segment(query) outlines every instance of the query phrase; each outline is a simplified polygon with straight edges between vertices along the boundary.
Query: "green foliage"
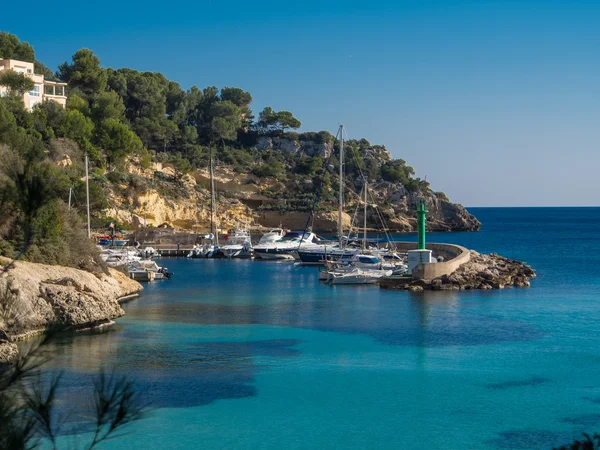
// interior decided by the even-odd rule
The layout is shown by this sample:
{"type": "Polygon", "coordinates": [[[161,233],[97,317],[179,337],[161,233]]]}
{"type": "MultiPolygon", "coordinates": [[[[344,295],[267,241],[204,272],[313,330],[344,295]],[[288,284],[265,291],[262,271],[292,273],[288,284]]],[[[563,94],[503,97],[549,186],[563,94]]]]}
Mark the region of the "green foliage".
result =
{"type": "Polygon", "coordinates": [[[302,133],[298,136],[298,140],[303,141],[312,141],[318,144],[324,144],[333,145],[334,139],[333,135],[327,131],[321,131],[319,132],[308,132],[302,133]]]}
{"type": "Polygon", "coordinates": [[[33,118],[30,112],[25,109],[23,102],[21,99],[13,97],[5,97],[0,99],[0,103],[4,104],[5,108],[12,114],[16,122],[16,125],[24,129],[29,129],[33,127],[33,118]]]}
{"type": "Polygon", "coordinates": [[[10,109],[6,101],[0,101],[0,142],[7,142],[9,136],[15,133],[17,129],[17,122],[15,116],[10,109]]]}
{"type": "Polygon", "coordinates": [[[65,119],[60,128],[60,134],[65,137],[70,138],[82,143],[90,141],[94,130],[94,125],[90,118],[86,117],[79,110],[73,110],[66,113],[65,119]]]}
{"type": "Polygon", "coordinates": [[[63,124],[66,118],[67,113],[64,108],[57,103],[52,101],[49,101],[35,106],[45,114],[46,122],[47,126],[51,127],[55,134],[59,134],[59,131],[63,124]]]}
{"type": "Polygon", "coordinates": [[[111,163],[119,163],[123,161],[125,157],[131,154],[142,152],[143,145],[139,137],[130,130],[128,126],[122,123],[117,118],[109,118],[100,123],[96,131],[95,141],[106,153],[107,157],[111,163]]]}
{"type": "Polygon", "coordinates": [[[240,110],[235,104],[228,100],[222,100],[214,103],[210,108],[211,122],[210,132],[213,140],[222,139],[234,140],[237,136],[237,131],[241,124],[240,110]]]}
{"type": "Polygon", "coordinates": [[[29,62],[34,62],[35,57],[33,48],[28,42],[20,42],[19,38],[16,36],[7,32],[0,32],[0,57],[6,59],[12,59],[29,62]]]}
{"type": "Polygon", "coordinates": [[[35,59],[34,64],[34,73],[39,75],[43,75],[45,80],[55,81],[57,80],[56,75],[53,71],[41,62],[35,59]]]}
{"type": "Polygon", "coordinates": [[[101,93],[94,97],[91,109],[91,116],[93,120],[99,122],[106,119],[114,118],[121,121],[125,119],[125,107],[122,98],[114,91],[107,91],[101,93]]]}
{"type": "Polygon", "coordinates": [[[249,167],[252,167],[255,162],[259,157],[258,152],[250,149],[241,149],[229,146],[222,147],[217,153],[217,158],[218,164],[225,164],[231,166],[234,171],[241,173],[247,172],[249,167]]]}
{"type": "Polygon", "coordinates": [[[221,99],[224,101],[229,101],[239,107],[248,106],[252,101],[252,97],[250,93],[246,92],[239,88],[233,87],[225,87],[221,89],[221,99]]]}
{"type": "Polygon", "coordinates": [[[288,111],[282,111],[276,112],[270,107],[265,107],[259,115],[258,127],[264,132],[275,131],[280,130],[278,131],[284,132],[288,128],[296,129],[300,127],[301,123],[298,119],[294,117],[292,113],[288,111]]]}
{"type": "Polygon", "coordinates": [[[5,86],[7,90],[9,96],[17,96],[21,97],[24,93],[32,90],[35,85],[34,81],[23,73],[19,73],[12,70],[4,70],[0,72],[0,85],[5,86]]]}
{"type": "Polygon", "coordinates": [[[59,66],[58,75],[59,79],[68,83],[70,87],[80,90],[85,96],[90,97],[105,90],[107,85],[107,74],[105,70],[100,67],[100,60],[91,49],[80,49],[73,55],[71,64],[65,62],[59,66]]]}
{"type": "Polygon", "coordinates": [[[284,167],[282,163],[273,155],[269,155],[264,161],[261,165],[259,165],[252,169],[252,173],[256,176],[261,178],[266,177],[273,177],[277,179],[283,178],[285,173],[284,167]]]}
{"type": "Polygon", "coordinates": [[[415,173],[413,168],[407,165],[404,160],[399,159],[397,160],[393,160],[383,163],[381,167],[381,175],[384,180],[394,183],[401,183],[410,192],[417,192],[426,190],[429,186],[429,183],[418,178],[412,178],[415,173]]]}
{"type": "Polygon", "coordinates": [[[72,110],[76,110],[89,117],[90,113],[89,103],[83,98],[76,94],[72,94],[67,98],[67,102],[66,106],[67,110],[71,111],[72,110]]]}
{"type": "Polygon", "coordinates": [[[302,157],[296,162],[295,169],[297,173],[304,175],[312,176],[316,174],[323,166],[323,159],[319,156],[315,156],[313,157],[302,157]]]}

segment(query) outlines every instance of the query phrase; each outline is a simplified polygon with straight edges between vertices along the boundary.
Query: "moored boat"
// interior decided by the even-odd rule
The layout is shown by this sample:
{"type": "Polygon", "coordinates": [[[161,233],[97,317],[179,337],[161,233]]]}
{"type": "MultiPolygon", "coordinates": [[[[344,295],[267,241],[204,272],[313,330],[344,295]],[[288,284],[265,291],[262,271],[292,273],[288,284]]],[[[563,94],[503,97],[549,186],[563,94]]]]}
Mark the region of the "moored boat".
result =
{"type": "Polygon", "coordinates": [[[226,258],[253,258],[251,237],[247,230],[236,229],[233,233],[224,236],[226,241],[220,248],[226,258]]]}
{"type": "Polygon", "coordinates": [[[156,262],[151,260],[140,260],[138,261],[134,261],[129,264],[128,271],[130,277],[134,279],[144,280],[153,281],[151,280],[170,279],[174,273],[169,272],[167,268],[158,266],[156,262]]]}
{"type": "Polygon", "coordinates": [[[392,270],[376,270],[353,268],[350,272],[341,273],[331,272],[331,277],[329,281],[332,285],[349,284],[355,285],[360,284],[376,284],[383,277],[392,275],[392,270]]]}
{"type": "Polygon", "coordinates": [[[256,245],[254,248],[254,255],[259,258],[269,260],[280,260],[285,259],[292,260],[296,259],[298,250],[308,248],[312,248],[319,245],[319,240],[315,234],[311,232],[297,231],[291,231],[289,232],[282,232],[282,236],[277,240],[256,245]]]}

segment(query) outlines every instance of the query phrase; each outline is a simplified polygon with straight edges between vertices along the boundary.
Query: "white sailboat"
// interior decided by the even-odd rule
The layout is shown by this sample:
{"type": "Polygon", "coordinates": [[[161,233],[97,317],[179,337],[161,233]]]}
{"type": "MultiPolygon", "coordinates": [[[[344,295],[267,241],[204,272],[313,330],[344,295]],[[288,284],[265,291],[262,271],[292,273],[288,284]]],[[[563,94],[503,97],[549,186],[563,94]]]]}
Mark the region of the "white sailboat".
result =
{"type": "Polygon", "coordinates": [[[342,258],[335,262],[326,261],[327,270],[319,272],[319,280],[324,279],[333,284],[376,284],[380,278],[392,275],[396,270],[404,272],[406,268],[402,259],[393,253],[391,259],[387,250],[376,249],[369,252],[367,249],[368,245],[367,230],[368,180],[365,177],[364,186],[363,239],[362,240],[362,248],[360,252],[355,254],[350,258],[342,258]],[[388,257],[384,260],[384,255],[388,257]]]}
{"type": "Polygon", "coordinates": [[[194,245],[194,247],[187,256],[189,258],[218,258],[225,257],[219,246],[218,228],[216,224],[216,202],[214,182],[213,153],[211,144],[210,151],[210,164],[209,168],[210,172],[210,182],[211,200],[210,205],[211,227],[211,231],[209,235],[204,236],[204,242],[199,245],[194,245]]]}

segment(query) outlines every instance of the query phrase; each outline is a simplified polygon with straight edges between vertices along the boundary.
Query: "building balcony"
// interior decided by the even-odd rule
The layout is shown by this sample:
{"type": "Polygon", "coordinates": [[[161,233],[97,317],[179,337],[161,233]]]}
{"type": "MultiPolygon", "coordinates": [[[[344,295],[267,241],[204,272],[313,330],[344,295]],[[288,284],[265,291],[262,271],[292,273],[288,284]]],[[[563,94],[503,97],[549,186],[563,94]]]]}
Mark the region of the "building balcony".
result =
{"type": "Polygon", "coordinates": [[[44,87],[44,97],[51,97],[66,98],[66,89],[67,83],[57,82],[46,80],[43,81],[44,87]]]}

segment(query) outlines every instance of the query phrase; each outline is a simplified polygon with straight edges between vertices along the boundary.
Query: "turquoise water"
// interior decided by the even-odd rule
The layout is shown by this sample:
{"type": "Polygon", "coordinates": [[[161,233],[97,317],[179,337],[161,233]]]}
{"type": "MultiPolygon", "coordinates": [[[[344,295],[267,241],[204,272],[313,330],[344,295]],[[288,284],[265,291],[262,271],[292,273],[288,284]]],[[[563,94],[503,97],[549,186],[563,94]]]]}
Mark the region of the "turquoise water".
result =
{"type": "MultiPolygon", "coordinates": [[[[317,269],[276,262],[166,259],[162,262],[176,274],[172,281],[149,284],[142,296],[125,305],[127,315],[105,332],[62,337],[54,344],[57,355],[50,367],[66,371],[61,402],[84,414],[89,400],[83,395],[93,373],[103,366],[131,375],[153,409],[147,418],[135,424],[124,437],[107,443],[103,448],[149,449],[230,448],[373,448],[516,449],[547,448],[572,441],[584,432],[600,431],[600,279],[597,262],[600,255],[600,208],[472,208],[485,227],[478,233],[430,233],[430,241],[457,243],[482,252],[495,252],[529,262],[539,273],[531,288],[488,292],[411,293],[382,291],[375,287],[330,286],[317,283],[317,269]]],[[[402,235],[398,240],[417,240],[415,235],[402,235]]]]}

